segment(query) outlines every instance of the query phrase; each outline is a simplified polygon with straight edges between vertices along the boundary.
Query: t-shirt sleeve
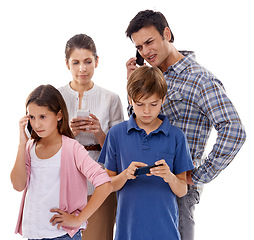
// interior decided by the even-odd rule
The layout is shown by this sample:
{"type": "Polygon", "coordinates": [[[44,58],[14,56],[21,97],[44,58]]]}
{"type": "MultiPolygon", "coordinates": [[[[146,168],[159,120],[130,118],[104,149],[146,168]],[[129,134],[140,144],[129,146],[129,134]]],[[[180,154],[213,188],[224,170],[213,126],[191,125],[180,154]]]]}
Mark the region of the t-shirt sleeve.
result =
{"type": "Polygon", "coordinates": [[[188,144],[187,139],[184,133],[182,133],[178,141],[177,142],[175,156],[173,168],[173,172],[174,174],[178,174],[194,169],[194,167],[191,156],[188,144]]]}
{"type": "Polygon", "coordinates": [[[117,169],[117,160],[116,147],[114,139],[114,137],[111,130],[110,130],[107,135],[99,158],[98,161],[104,164],[105,168],[111,171],[118,172],[117,169]]]}

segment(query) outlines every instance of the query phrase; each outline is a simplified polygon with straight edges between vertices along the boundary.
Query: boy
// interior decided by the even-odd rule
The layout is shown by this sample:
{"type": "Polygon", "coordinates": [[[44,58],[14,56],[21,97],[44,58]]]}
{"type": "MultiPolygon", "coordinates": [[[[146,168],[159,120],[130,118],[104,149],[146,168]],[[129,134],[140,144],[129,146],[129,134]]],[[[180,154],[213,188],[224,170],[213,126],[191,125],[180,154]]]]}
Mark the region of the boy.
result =
{"type": "Polygon", "coordinates": [[[131,75],[128,81],[127,90],[129,98],[129,102],[133,105],[134,112],[128,121],[119,124],[111,128],[106,138],[99,161],[105,164],[106,170],[112,180],[114,191],[118,191],[118,202],[115,240],[122,240],[145,239],[180,239],[180,235],[178,229],[178,209],[176,200],[176,196],[181,197],[187,193],[187,187],[186,172],[194,168],[185,136],[181,130],[171,125],[166,117],[160,114],[161,106],[164,102],[167,91],[167,85],[161,72],[158,68],[154,67],[143,66],[135,70],[131,75]],[[141,175],[135,175],[136,169],[145,166],[154,164],[159,166],[150,169],[150,173],[141,175]]]}

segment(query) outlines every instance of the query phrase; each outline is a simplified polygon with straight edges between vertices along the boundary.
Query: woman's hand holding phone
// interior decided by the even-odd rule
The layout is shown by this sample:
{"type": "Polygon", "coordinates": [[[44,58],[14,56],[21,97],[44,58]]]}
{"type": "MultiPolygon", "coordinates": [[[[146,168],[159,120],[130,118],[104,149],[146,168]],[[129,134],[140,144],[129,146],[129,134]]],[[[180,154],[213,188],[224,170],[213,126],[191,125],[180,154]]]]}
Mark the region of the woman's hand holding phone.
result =
{"type": "Polygon", "coordinates": [[[71,119],[70,123],[70,127],[75,137],[76,136],[82,131],[84,132],[88,130],[89,130],[89,123],[91,122],[89,118],[90,117],[76,117],[72,119],[71,119]]]}
{"type": "Polygon", "coordinates": [[[90,117],[82,117],[78,116],[78,117],[72,119],[70,123],[70,127],[75,137],[76,136],[81,132],[92,133],[95,135],[95,136],[99,141],[100,142],[99,138],[103,135],[103,142],[105,138],[105,133],[102,131],[100,123],[98,118],[94,115],[90,113],[89,116],[90,117]]]}

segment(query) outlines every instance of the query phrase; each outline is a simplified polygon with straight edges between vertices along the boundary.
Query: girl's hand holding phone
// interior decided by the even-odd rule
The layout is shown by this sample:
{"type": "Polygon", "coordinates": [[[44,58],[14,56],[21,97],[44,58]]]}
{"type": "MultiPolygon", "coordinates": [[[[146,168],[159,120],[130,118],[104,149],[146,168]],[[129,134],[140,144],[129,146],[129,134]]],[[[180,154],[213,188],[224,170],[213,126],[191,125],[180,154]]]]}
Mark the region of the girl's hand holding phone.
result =
{"type": "Polygon", "coordinates": [[[28,137],[25,131],[25,129],[27,125],[29,122],[30,117],[26,115],[27,116],[22,117],[19,122],[20,138],[20,143],[26,143],[28,141],[28,137]]]}

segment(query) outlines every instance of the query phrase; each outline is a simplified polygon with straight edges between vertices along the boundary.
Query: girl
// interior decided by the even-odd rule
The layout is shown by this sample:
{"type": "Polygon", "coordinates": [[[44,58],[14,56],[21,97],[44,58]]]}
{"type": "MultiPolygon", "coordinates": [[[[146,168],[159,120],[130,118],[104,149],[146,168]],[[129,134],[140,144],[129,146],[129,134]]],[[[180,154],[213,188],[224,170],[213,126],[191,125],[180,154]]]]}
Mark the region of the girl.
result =
{"type": "Polygon", "coordinates": [[[73,135],[69,127],[68,120],[68,113],[64,100],[58,90],[50,85],[42,85],[35,89],[29,96],[26,102],[26,107],[27,115],[22,118],[19,123],[20,131],[20,141],[16,161],[11,174],[11,178],[14,189],[18,191],[24,191],[16,231],[25,237],[31,239],[54,239],[63,236],[61,239],[81,239],[80,228],[86,228],[86,221],[95,211],[112,191],[112,187],[110,179],[101,166],[92,159],[82,145],[73,139],[73,135]],[[86,183],[87,179],[93,183],[95,187],[95,191],[88,205],[86,199],[87,191],[87,187],[86,183]],[[31,125],[31,139],[28,138],[25,132],[26,125],[31,125]]]}
{"type": "MultiPolygon", "coordinates": [[[[98,65],[98,57],[95,44],[92,38],[84,34],[74,35],[67,43],[65,50],[66,64],[72,75],[72,81],[59,89],[65,100],[70,118],[70,127],[76,139],[88,150],[91,157],[96,161],[97,161],[107,133],[112,126],[123,121],[123,113],[121,101],[118,95],[96,85],[92,80],[95,69],[98,65]],[[76,116],[79,109],[90,111],[90,116],[81,118],[76,116]]],[[[89,224],[87,229],[83,235],[83,239],[96,240],[113,240],[113,229],[115,221],[116,203],[116,194],[112,193],[107,199],[96,213],[88,220],[89,224]]],[[[88,183],[88,200],[90,199],[94,190],[92,185],[88,183]]]]}

